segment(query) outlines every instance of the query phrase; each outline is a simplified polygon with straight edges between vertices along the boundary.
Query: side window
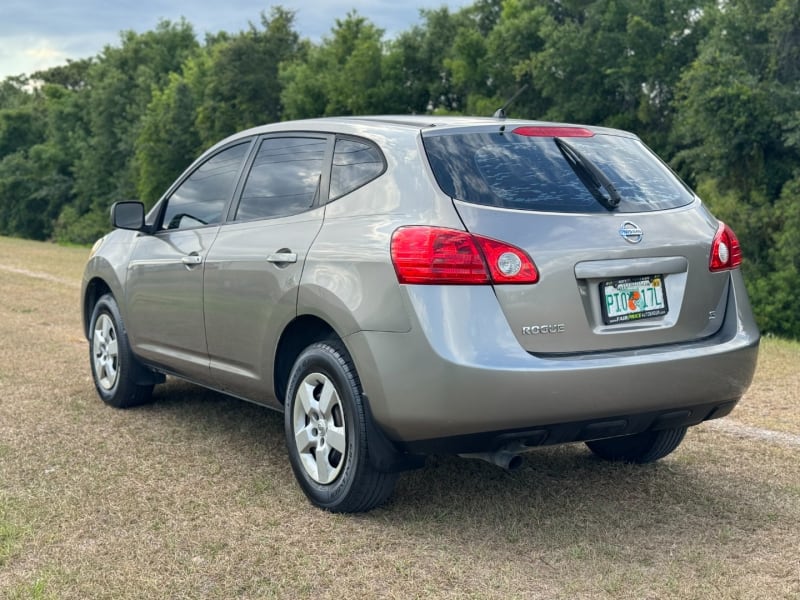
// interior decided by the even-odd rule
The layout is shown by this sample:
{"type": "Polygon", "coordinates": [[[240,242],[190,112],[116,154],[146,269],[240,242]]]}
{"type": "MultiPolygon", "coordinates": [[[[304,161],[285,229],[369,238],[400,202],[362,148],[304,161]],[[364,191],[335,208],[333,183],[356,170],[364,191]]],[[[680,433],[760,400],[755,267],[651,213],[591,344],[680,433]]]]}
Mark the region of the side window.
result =
{"type": "Polygon", "coordinates": [[[385,165],[380,151],[374,146],[368,143],[349,139],[337,139],[335,146],[331,176],[330,191],[330,199],[335,199],[354,190],[379,176],[384,170],[385,165]]]}
{"type": "Polygon", "coordinates": [[[223,210],[233,193],[239,171],[248,149],[250,143],[243,143],[228,148],[212,156],[192,173],[173,193],[168,200],[162,223],[162,229],[184,229],[219,223],[222,219],[223,210]]]}
{"type": "Polygon", "coordinates": [[[261,143],[247,179],[235,217],[237,221],[290,215],[302,212],[310,208],[319,192],[322,168],[328,141],[324,138],[291,137],[265,138],[261,143]]]}

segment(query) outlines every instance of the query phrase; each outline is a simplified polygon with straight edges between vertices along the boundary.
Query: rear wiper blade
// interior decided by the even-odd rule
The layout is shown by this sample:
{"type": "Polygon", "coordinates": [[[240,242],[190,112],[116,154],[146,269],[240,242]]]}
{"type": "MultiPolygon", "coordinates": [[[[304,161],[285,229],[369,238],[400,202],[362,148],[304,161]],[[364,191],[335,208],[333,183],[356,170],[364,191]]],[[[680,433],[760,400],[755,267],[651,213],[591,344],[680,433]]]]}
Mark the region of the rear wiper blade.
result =
{"type": "Polygon", "coordinates": [[[620,204],[621,196],[607,176],[583,154],[562,138],[553,137],[555,143],[573,170],[581,181],[600,204],[609,210],[613,210],[620,204]],[[602,193],[601,188],[607,193],[602,193]]]}

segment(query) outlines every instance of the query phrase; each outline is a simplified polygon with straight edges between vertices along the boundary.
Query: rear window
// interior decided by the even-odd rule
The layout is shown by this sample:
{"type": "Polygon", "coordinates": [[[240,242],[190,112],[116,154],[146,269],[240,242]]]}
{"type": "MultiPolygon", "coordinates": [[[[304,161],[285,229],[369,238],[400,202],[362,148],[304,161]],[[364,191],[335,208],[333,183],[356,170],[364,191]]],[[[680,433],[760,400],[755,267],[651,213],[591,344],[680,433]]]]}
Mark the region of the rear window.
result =
{"type": "MultiPolygon", "coordinates": [[[[425,135],[423,141],[433,172],[441,189],[453,198],[472,203],[504,208],[551,212],[586,213],[607,211],[589,190],[577,171],[567,160],[552,137],[521,135],[509,132],[493,132],[425,135]]],[[[668,209],[686,205],[693,200],[692,194],[667,166],[638,139],[606,134],[596,134],[591,137],[568,137],[564,139],[607,177],[619,193],[621,200],[615,212],[638,212],[668,209]]]]}

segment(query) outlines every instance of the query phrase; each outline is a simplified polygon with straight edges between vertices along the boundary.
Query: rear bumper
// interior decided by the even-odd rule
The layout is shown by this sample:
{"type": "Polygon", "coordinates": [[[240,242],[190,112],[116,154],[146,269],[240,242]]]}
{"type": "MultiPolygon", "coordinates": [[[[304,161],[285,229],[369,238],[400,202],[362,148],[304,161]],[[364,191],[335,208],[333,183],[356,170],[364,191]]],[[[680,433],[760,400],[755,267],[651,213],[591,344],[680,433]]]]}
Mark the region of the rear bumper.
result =
{"type": "Polygon", "coordinates": [[[733,271],[723,326],[714,336],[695,342],[635,350],[564,356],[534,356],[524,351],[515,338],[490,287],[438,286],[407,286],[406,292],[413,323],[410,333],[359,332],[346,338],[376,421],[390,437],[411,451],[475,451],[495,446],[508,435],[527,435],[531,446],[621,435],[649,429],[692,424],[727,414],[749,386],[756,366],[759,337],[739,271],[733,271]]]}
{"type": "Polygon", "coordinates": [[[688,407],[609,417],[562,423],[556,423],[506,431],[495,431],[406,442],[400,444],[403,450],[411,454],[434,454],[492,452],[500,450],[518,453],[540,446],[586,441],[658,430],[692,426],[708,420],[725,416],[736,406],[736,401],[688,407]]]}

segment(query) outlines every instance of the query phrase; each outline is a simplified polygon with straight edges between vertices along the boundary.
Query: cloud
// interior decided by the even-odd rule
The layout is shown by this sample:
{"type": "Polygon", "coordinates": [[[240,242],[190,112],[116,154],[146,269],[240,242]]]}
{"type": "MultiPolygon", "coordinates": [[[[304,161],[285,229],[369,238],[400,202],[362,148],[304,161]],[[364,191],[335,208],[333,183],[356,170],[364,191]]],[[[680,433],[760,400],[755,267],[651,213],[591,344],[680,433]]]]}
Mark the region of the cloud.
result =
{"type": "Polygon", "coordinates": [[[68,57],[62,52],[50,46],[48,40],[44,40],[37,46],[24,51],[25,56],[34,61],[44,62],[63,61],[68,57]]]}
{"type": "Polygon", "coordinates": [[[118,32],[108,32],[108,34],[101,33],[64,35],[18,35],[0,38],[0,79],[10,76],[29,75],[37,71],[64,64],[70,59],[75,60],[92,56],[100,52],[105,44],[115,44],[119,38],[118,32]]]}
{"type": "Polygon", "coordinates": [[[45,69],[65,62],[69,55],[52,40],[33,36],[15,36],[11,37],[4,37],[0,43],[0,77],[14,75],[29,74],[38,70],[45,69]]]}

